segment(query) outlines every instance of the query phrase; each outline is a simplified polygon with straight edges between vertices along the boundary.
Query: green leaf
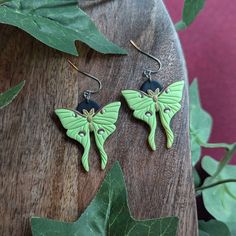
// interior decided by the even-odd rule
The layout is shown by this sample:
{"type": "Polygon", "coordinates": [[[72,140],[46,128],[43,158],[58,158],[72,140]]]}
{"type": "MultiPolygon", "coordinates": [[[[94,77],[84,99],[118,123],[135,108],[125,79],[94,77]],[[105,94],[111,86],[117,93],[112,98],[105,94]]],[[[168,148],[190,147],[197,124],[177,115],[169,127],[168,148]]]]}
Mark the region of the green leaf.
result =
{"type": "Polygon", "coordinates": [[[192,171],[194,182],[194,186],[196,187],[200,186],[201,182],[201,179],[195,167],[193,167],[192,171]]]}
{"type": "Polygon", "coordinates": [[[12,88],[6,91],[7,92],[0,93],[0,109],[1,109],[11,103],[18,94],[22,89],[25,83],[25,81],[20,82],[19,84],[12,88]]]}
{"type": "Polygon", "coordinates": [[[27,32],[40,41],[53,48],[74,55],[78,55],[78,53],[75,45],[75,41],[78,40],[86,44],[99,52],[107,54],[127,54],[127,52],[111,42],[101,33],[98,30],[86,13],[79,8],[77,0],[40,0],[42,1],[34,0],[13,0],[0,6],[0,23],[9,24],[20,28],[27,32]]]}
{"type": "Polygon", "coordinates": [[[127,194],[124,180],[120,166],[117,162],[105,178],[100,189],[93,200],[77,222],[72,223],[68,223],[41,218],[33,217],[31,221],[31,224],[33,236],[78,236],[120,236],[118,235],[127,236],[145,236],[149,235],[162,236],[172,236],[176,235],[178,223],[178,217],[168,217],[159,219],[145,220],[135,220],[131,215],[127,203],[127,194]]]}
{"type": "Polygon", "coordinates": [[[175,28],[177,32],[178,31],[186,29],[187,27],[186,23],[181,20],[175,24],[175,28]]]}
{"type": "Polygon", "coordinates": [[[190,134],[191,146],[192,164],[193,166],[199,161],[201,153],[201,144],[203,143],[207,143],[208,139],[209,139],[212,128],[212,119],[210,115],[202,108],[199,95],[198,84],[197,80],[195,79],[192,83],[189,90],[190,100],[190,134]]]}
{"type": "Polygon", "coordinates": [[[191,24],[195,19],[196,17],[203,8],[205,3],[205,0],[185,0],[184,5],[184,7],[182,16],[183,20],[187,26],[191,24]]]}
{"type": "Polygon", "coordinates": [[[177,23],[176,24],[176,30],[180,30],[184,29],[192,23],[203,8],[205,3],[205,0],[185,0],[184,2],[184,6],[182,14],[182,20],[177,23]]]}
{"type": "MultiPolygon", "coordinates": [[[[211,188],[208,188],[202,191],[204,205],[208,212],[218,220],[224,222],[228,227],[233,235],[236,235],[236,216],[235,212],[236,206],[236,183],[224,183],[211,188]]],[[[218,170],[219,166],[219,162],[208,156],[205,156],[202,161],[202,167],[209,175],[214,177],[210,177],[205,180],[203,186],[227,179],[236,179],[236,166],[232,165],[226,165],[216,176],[215,174],[218,170]]]]}
{"type": "MultiPolygon", "coordinates": [[[[208,140],[211,132],[212,126],[212,119],[210,115],[202,108],[199,95],[198,88],[198,84],[196,78],[192,83],[190,87],[189,93],[190,95],[190,133],[191,147],[192,163],[193,167],[199,160],[201,155],[201,147],[210,148],[224,148],[228,151],[229,151],[234,152],[234,148],[236,148],[236,144],[218,143],[207,143],[208,140]]],[[[230,157],[230,152],[229,153],[229,157],[225,159],[227,163],[227,161],[230,157]]]]}
{"type": "Polygon", "coordinates": [[[206,222],[202,220],[201,219],[198,223],[199,227],[199,232],[202,232],[198,234],[201,236],[207,235],[212,236],[231,236],[231,234],[227,226],[222,222],[215,220],[211,220],[206,222]]]}
{"type": "Polygon", "coordinates": [[[211,236],[209,234],[201,230],[199,230],[199,236],[211,236]]]}

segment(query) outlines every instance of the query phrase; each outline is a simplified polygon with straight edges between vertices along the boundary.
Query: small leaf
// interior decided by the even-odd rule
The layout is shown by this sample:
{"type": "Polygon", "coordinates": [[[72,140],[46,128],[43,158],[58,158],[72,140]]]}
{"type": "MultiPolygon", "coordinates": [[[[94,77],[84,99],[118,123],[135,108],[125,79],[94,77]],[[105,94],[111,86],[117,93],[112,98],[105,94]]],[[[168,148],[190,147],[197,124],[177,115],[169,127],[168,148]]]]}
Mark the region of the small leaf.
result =
{"type": "Polygon", "coordinates": [[[193,167],[192,171],[194,182],[194,184],[195,188],[199,186],[200,186],[201,182],[201,179],[195,167],[193,167]]]}
{"type": "Polygon", "coordinates": [[[211,220],[206,222],[202,220],[201,220],[197,223],[199,223],[199,235],[202,236],[206,235],[213,236],[231,236],[231,234],[227,226],[222,222],[215,220],[211,220]]]}
{"type": "Polygon", "coordinates": [[[40,1],[36,0],[13,0],[0,6],[0,23],[9,24],[20,28],[27,32],[40,41],[53,48],[74,55],[78,55],[75,43],[76,40],[83,42],[95,50],[102,53],[109,54],[127,54],[127,52],[111,42],[101,33],[98,30],[95,25],[88,16],[88,15],[79,8],[77,0],[71,0],[67,1],[63,0],[44,0],[40,1]]]}
{"type": "Polygon", "coordinates": [[[201,230],[199,230],[199,236],[211,236],[209,234],[201,230]]]}
{"type": "Polygon", "coordinates": [[[22,89],[25,83],[25,81],[20,82],[19,84],[12,88],[8,90],[7,91],[0,94],[0,109],[1,109],[11,103],[18,94],[22,89]]]}
{"type": "Polygon", "coordinates": [[[186,23],[181,20],[175,24],[175,29],[178,31],[186,29],[187,27],[186,23]]]}
{"type": "Polygon", "coordinates": [[[51,220],[44,218],[32,217],[31,224],[33,236],[50,236],[54,235],[61,236],[111,236],[119,235],[126,236],[150,235],[161,236],[172,236],[176,235],[178,223],[178,217],[167,217],[159,219],[143,220],[135,220],[131,215],[127,203],[127,194],[121,168],[117,162],[105,178],[100,189],[93,200],[77,222],[69,223],[51,220]]]}
{"type": "MultiPolygon", "coordinates": [[[[203,190],[202,193],[204,205],[208,212],[215,218],[220,221],[224,222],[228,227],[232,234],[232,235],[236,235],[236,216],[235,212],[236,206],[236,183],[224,183],[226,184],[221,184],[214,187],[203,190]]],[[[236,179],[236,166],[232,165],[226,165],[217,176],[215,176],[219,166],[219,162],[208,156],[205,156],[202,161],[202,167],[210,176],[214,176],[216,177],[209,177],[204,181],[204,185],[208,185],[215,182],[227,179],[236,179]]]]}
{"type": "Polygon", "coordinates": [[[184,29],[192,23],[203,8],[205,3],[205,0],[185,0],[184,2],[184,6],[182,14],[182,20],[178,22],[175,26],[176,26],[176,30],[180,30],[184,29]]]}
{"type": "MultiPolygon", "coordinates": [[[[231,152],[235,151],[232,149],[236,148],[236,144],[218,143],[207,143],[208,140],[211,132],[212,126],[212,119],[210,115],[202,108],[199,96],[197,80],[194,80],[191,85],[190,88],[189,92],[190,96],[190,136],[191,144],[192,164],[193,166],[199,161],[201,153],[201,147],[210,148],[224,148],[228,151],[230,150],[231,152]]],[[[229,158],[226,158],[226,162],[227,160],[229,158]]]]}
{"type": "Polygon", "coordinates": [[[184,4],[183,15],[182,13],[183,21],[187,26],[191,24],[199,13],[203,8],[205,3],[205,0],[185,0],[184,4]]]}
{"type": "Polygon", "coordinates": [[[191,146],[192,164],[193,166],[199,161],[201,153],[201,144],[203,143],[207,143],[208,140],[211,132],[212,126],[212,119],[210,115],[202,108],[199,95],[198,84],[197,80],[195,79],[192,83],[189,90],[190,100],[190,134],[191,146]]]}

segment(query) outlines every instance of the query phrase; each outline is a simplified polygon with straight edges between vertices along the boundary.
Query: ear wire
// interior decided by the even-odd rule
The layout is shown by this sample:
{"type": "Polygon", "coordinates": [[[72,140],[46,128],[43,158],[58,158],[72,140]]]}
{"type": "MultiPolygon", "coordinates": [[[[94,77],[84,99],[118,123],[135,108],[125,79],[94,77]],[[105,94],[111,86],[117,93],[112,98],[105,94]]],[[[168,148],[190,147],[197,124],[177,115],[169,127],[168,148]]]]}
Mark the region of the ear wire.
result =
{"type": "Polygon", "coordinates": [[[162,65],[161,61],[159,59],[152,55],[146,52],[145,52],[131,40],[130,39],[130,43],[141,53],[152,59],[157,62],[159,67],[158,66],[158,70],[154,71],[149,69],[146,69],[144,72],[144,74],[147,78],[147,74],[149,77],[148,77],[150,80],[150,75],[156,73],[161,69],[162,65]]]}
{"type": "Polygon", "coordinates": [[[90,74],[86,72],[80,71],[77,66],[75,66],[69,59],[68,62],[75,70],[84,75],[90,78],[98,83],[99,87],[97,90],[85,90],[83,95],[84,95],[85,98],[89,100],[92,93],[93,94],[98,93],[102,88],[102,84],[100,80],[94,76],[93,76],[90,74]]]}

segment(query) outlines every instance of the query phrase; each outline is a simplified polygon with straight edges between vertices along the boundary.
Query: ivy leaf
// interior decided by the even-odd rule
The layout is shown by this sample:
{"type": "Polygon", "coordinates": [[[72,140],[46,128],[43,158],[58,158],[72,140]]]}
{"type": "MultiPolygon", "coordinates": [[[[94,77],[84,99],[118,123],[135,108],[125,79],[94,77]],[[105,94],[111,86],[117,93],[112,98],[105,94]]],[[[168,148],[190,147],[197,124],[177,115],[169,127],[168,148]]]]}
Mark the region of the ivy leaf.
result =
{"type": "Polygon", "coordinates": [[[0,93],[0,109],[1,109],[11,103],[18,94],[22,89],[25,83],[25,81],[20,82],[19,84],[12,88],[6,91],[7,92],[0,93]]]}
{"type": "MultiPolygon", "coordinates": [[[[236,235],[236,216],[235,212],[236,206],[236,183],[224,183],[211,188],[208,188],[202,191],[204,205],[208,212],[216,219],[223,222],[227,225],[230,230],[232,235],[236,235]]],[[[227,179],[236,179],[236,166],[232,165],[225,165],[223,169],[215,176],[215,174],[219,167],[219,162],[208,156],[205,156],[201,163],[202,167],[209,175],[215,177],[208,177],[204,182],[203,186],[208,185],[212,183],[227,179]]]]}
{"type": "Polygon", "coordinates": [[[127,54],[126,51],[109,41],[103,34],[99,32],[95,25],[86,13],[79,8],[77,0],[40,0],[42,1],[34,0],[13,0],[11,1],[0,5],[0,23],[9,24],[20,28],[27,32],[40,41],[49,46],[58,50],[74,55],[78,55],[78,53],[75,45],[75,41],[78,40],[86,44],[95,50],[102,53],[109,54],[127,54]]]}
{"type": "Polygon", "coordinates": [[[182,14],[182,20],[177,23],[176,24],[175,26],[177,31],[180,30],[184,29],[192,23],[195,19],[199,13],[203,8],[205,3],[205,0],[185,0],[184,2],[184,6],[182,14]]]}
{"type": "Polygon", "coordinates": [[[210,115],[202,108],[199,95],[198,84],[197,80],[195,78],[192,83],[189,90],[190,100],[190,131],[191,149],[192,163],[193,167],[199,160],[201,155],[201,144],[203,143],[207,143],[208,140],[210,136],[212,128],[212,119],[210,115]]]}
{"type": "Polygon", "coordinates": [[[178,223],[178,217],[169,217],[157,219],[143,220],[135,220],[131,215],[127,203],[127,194],[123,175],[120,166],[117,162],[105,178],[100,189],[88,207],[79,219],[79,220],[73,223],[67,223],[59,221],[56,221],[44,218],[33,217],[31,221],[31,225],[33,236],[50,236],[54,235],[61,236],[113,236],[119,235],[126,236],[150,235],[161,236],[172,236],[176,235],[178,223]]]}
{"type": "Polygon", "coordinates": [[[231,236],[231,234],[227,226],[222,222],[216,220],[212,220],[205,222],[204,220],[200,220],[198,223],[199,227],[199,236],[231,236]]]}
{"type": "Polygon", "coordinates": [[[209,234],[201,230],[197,230],[199,231],[199,236],[209,236],[209,234]]]}
{"type": "Polygon", "coordinates": [[[201,182],[201,179],[199,174],[196,168],[194,166],[192,170],[192,171],[194,182],[194,186],[196,187],[200,186],[201,182]]]}

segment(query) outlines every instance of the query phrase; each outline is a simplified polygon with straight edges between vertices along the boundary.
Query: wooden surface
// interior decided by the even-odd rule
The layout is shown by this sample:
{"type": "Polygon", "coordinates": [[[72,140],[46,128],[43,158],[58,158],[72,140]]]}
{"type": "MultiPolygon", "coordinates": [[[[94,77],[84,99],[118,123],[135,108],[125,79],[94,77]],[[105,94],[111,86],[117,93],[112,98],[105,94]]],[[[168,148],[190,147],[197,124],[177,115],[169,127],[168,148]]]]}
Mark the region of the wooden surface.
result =
{"type": "Polygon", "coordinates": [[[112,40],[128,50],[130,56],[104,56],[95,52],[82,44],[77,46],[81,53],[79,58],[71,57],[47,47],[22,31],[10,26],[0,26],[0,68],[1,92],[25,79],[26,83],[24,90],[11,105],[0,111],[0,154],[0,235],[9,236],[30,235],[29,217],[33,215],[68,221],[76,220],[89,203],[95,194],[105,174],[100,168],[100,160],[93,141],[92,149],[90,153],[90,171],[87,175],[81,167],[81,160],[82,150],[77,143],[66,138],[65,133],[54,113],[56,107],[75,108],[80,100],[84,89],[92,88],[97,85],[85,77],[79,75],[65,62],[68,57],[83,70],[101,78],[104,86],[103,90],[92,98],[104,105],[115,100],[122,100],[122,107],[117,125],[117,130],[104,145],[109,157],[107,172],[115,161],[119,159],[124,172],[128,190],[130,208],[134,216],[139,219],[175,215],[180,217],[179,236],[197,236],[196,210],[191,173],[188,127],[188,86],[184,60],[176,33],[161,0],[153,1],[127,0],[103,1],[98,6],[88,2],[83,8],[91,15],[101,30],[112,40]],[[145,50],[151,52],[161,60],[163,68],[154,78],[159,80],[163,85],[182,79],[186,81],[182,110],[175,117],[172,124],[176,137],[173,148],[169,150],[165,149],[166,139],[162,128],[158,127],[156,138],[158,150],[152,153],[147,144],[148,127],[142,123],[134,119],[124,100],[120,97],[120,90],[129,88],[138,89],[144,80],[142,73],[143,69],[149,67],[154,69],[157,65],[152,60],[137,52],[128,42],[132,39],[145,50]]]}

